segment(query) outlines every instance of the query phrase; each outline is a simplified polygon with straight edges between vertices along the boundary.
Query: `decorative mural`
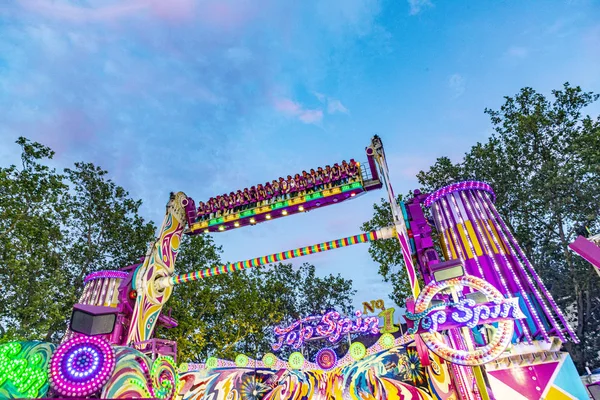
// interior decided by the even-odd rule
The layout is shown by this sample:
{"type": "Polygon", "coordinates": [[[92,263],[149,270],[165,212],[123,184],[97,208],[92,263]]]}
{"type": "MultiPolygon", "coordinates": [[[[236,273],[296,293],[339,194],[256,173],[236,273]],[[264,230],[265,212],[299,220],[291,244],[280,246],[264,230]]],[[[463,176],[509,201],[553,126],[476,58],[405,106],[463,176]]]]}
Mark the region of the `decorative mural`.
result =
{"type": "MultiPolygon", "coordinates": [[[[458,399],[451,385],[447,364],[433,354],[430,366],[426,367],[422,365],[414,347],[398,346],[366,357],[360,360],[325,371],[321,369],[301,369],[295,370],[284,367],[279,369],[253,368],[221,368],[207,369],[202,366],[196,370],[183,371],[180,377],[183,387],[181,395],[184,400],[228,399],[295,400],[374,399],[429,399],[452,400],[458,399]]],[[[183,369],[189,368],[184,364],[183,369]]]]}

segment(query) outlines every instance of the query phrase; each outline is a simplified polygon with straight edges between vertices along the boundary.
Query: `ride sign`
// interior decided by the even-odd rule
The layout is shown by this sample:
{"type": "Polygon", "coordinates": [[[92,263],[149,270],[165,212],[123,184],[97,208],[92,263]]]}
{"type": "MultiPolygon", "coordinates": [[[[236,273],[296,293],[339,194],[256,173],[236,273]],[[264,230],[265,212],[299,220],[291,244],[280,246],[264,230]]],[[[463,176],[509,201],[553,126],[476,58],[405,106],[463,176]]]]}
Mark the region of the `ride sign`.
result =
{"type": "Polygon", "coordinates": [[[486,324],[509,319],[521,319],[525,317],[519,308],[517,297],[494,302],[490,302],[482,304],[476,304],[475,300],[467,299],[463,300],[455,304],[450,304],[441,309],[435,309],[429,312],[423,317],[416,320],[415,325],[410,331],[411,333],[436,332],[465,326],[473,328],[479,325],[486,324]]]}
{"type": "Polygon", "coordinates": [[[362,311],[355,311],[355,318],[343,317],[337,311],[330,311],[323,315],[311,316],[298,320],[285,328],[279,327],[274,327],[274,333],[277,338],[277,343],[272,345],[272,350],[279,350],[285,344],[290,346],[295,349],[299,349],[303,345],[306,340],[313,338],[326,338],[332,343],[337,342],[340,338],[349,333],[370,333],[375,334],[379,333],[379,317],[373,316],[363,317],[362,311]]]}
{"type": "Polygon", "coordinates": [[[418,334],[428,348],[442,358],[453,363],[472,366],[484,364],[498,357],[509,346],[514,330],[514,320],[526,318],[520,309],[517,298],[506,299],[495,287],[480,278],[467,275],[439,282],[430,282],[423,290],[415,303],[414,313],[406,313],[406,320],[414,322],[414,326],[409,329],[409,333],[418,334]],[[441,331],[463,327],[472,328],[477,326],[492,323],[497,323],[498,327],[485,345],[468,349],[456,349],[450,346],[440,334],[441,331]],[[454,303],[448,302],[430,306],[435,296],[448,289],[458,288],[469,287],[483,294],[489,302],[477,303],[471,299],[465,299],[454,303]]]}

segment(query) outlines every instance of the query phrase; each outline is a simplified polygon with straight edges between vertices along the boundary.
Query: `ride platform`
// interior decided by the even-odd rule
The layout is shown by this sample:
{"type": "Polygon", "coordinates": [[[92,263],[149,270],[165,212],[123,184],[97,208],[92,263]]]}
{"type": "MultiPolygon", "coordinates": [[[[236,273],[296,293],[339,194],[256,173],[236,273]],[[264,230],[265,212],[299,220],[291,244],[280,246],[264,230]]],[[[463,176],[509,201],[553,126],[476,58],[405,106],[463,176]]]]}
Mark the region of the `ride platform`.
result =
{"type": "Polygon", "coordinates": [[[340,203],[363,194],[368,190],[372,188],[373,184],[365,186],[362,179],[354,182],[312,193],[287,199],[283,199],[269,204],[265,204],[249,209],[205,220],[197,220],[191,224],[189,229],[185,233],[191,235],[207,233],[223,232],[229,230],[252,225],[279,218],[309,211],[331,205],[340,203]]]}

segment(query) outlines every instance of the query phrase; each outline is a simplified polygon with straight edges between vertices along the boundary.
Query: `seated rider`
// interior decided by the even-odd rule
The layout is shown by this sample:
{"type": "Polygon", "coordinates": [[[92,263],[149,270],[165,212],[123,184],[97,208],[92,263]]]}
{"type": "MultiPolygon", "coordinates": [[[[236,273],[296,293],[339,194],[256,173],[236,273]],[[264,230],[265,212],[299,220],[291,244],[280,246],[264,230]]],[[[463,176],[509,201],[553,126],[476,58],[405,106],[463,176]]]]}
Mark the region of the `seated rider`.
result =
{"type": "MultiPolygon", "coordinates": [[[[275,202],[279,200],[280,190],[280,185],[278,181],[279,180],[273,180],[271,184],[272,189],[273,193],[273,201],[275,202]]],[[[282,178],[278,178],[281,180],[282,180],[282,178]]]]}
{"type": "Polygon", "coordinates": [[[268,204],[272,202],[273,198],[273,190],[272,186],[270,182],[266,182],[264,186],[265,191],[266,195],[265,197],[266,199],[266,203],[268,204]]]}
{"type": "Polygon", "coordinates": [[[324,187],[329,188],[331,188],[332,176],[332,170],[330,166],[328,165],[327,164],[325,168],[323,181],[324,183],[324,187]]]}
{"type": "Polygon", "coordinates": [[[313,179],[314,173],[314,169],[311,169],[311,173],[310,174],[305,171],[303,171],[303,176],[305,183],[306,193],[312,193],[314,190],[314,177],[313,179]]]}
{"type": "Polygon", "coordinates": [[[291,180],[291,176],[289,175],[288,174],[287,179],[287,180],[282,177],[279,178],[280,182],[280,191],[282,200],[285,199],[289,198],[290,188],[289,181],[291,180]]]}
{"type": "Polygon", "coordinates": [[[297,174],[291,180],[289,183],[290,185],[290,197],[295,197],[300,193],[298,193],[300,182],[300,176],[301,175],[297,174]]]}
{"type": "Polygon", "coordinates": [[[341,177],[339,164],[335,163],[332,168],[331,180],[332,180],[334,186],[339,186],[340,184],[340,179],[341,177]]]}
{"type": "Polygon", "coordinates": [[[349,178],[352,183],[357,177],[358,168],[357,164],[354,159],[350,159],[349,165],[348,166],[349,178]]]}
{"type": "Polygon", "coordinates": [[[205,212],[204,203],[205,202],[201,201],[198,203],[197,214],[197,220],[203,221],[205,217],[205,212]]]}
{"type": "Polygon", "coordinates": [[[245,188],[243,192],[243,198],[242,209],[244,210],[248,209],[250,204],[251,204],[251,196],[248,188],[245,188]]]}
{"type": "Polygon", "coordinates": [[[345,184],[348,182],[349,172],[349,166],[345,159],[344,161],[343,159],[341,166],[340,167],[341,184],[345,184]]]}
{"type": "MultiPolygon", "coordinates": [[[[316,171],[314,180],[315,182],[315,189],[321,191],[319,190],[323,190],[324,186],[323,185],[324,172],[322,167],[318,167],[317,171],[316,171]]],[[[311,172],[312,174],[312,169],[311,172]]]]}

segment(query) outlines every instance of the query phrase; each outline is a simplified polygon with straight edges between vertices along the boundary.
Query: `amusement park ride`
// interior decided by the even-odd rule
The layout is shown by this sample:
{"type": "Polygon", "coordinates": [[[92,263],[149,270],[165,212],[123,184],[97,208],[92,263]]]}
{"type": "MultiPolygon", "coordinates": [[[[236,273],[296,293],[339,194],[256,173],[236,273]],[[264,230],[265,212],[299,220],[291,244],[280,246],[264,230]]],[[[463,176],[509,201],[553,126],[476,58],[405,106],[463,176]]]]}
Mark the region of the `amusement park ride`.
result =
{"type": "Polygon", "coordinates": [[[158,237],[140,263],[119,270],[94,272],[86,277],[82,296],[73,309],[70,325],[61,344],[41,342],[13,342],[0,346],[0,398],[105,398],[224,399],[588,399],[569,354],[559,351],[563,342],[579,340],[494,206],[495,193],[488,184],[473,181],[456,183],[429,194],[417,192],[405,203],[398,204],[390,182],[384,149],[380,137],[374,136],[366,150],[367,164],[355,163],[326,183],[320,174],[311,189],[259,197],[216,210],[197,209],[196,203],[182,192],[171,195],[158,237]],[[233,362],[211,357],[201,364],[183,363],[176,366],[176,343],[152,337],[157,324],[172,328],[178,322],[162,312],[176,285],[351,245],[393,238],[399,240],[412,292],[406,316],[409,328],[406,333],[380,329],[378,317],[363,315],[359,310],[350,318],[332,310],[321,315],[305,317],[288,326],[274,328],[273,352],[287,346],[293,351],[286,361],[269,352],[258,361],[240,353],[233,362]],[[180,275],[173,272],[182,234],[194,235],[231,230],[343,202],[384,186],[387,192],[394,218],[386,228],[226,265],[216,266],[180,275]],[[304,341],[317,339],[324,346],[311,361],[301,351],[304,341]],[[339,355],[331,345],[352,332],[356,338],[345,355],[339,355]],[[435,227],[430,226],[423,207],[430,208],[435,227]],[[438,231],[439,244],[433,243],[433,227],[438,231]],[[376,336],[373,341],[360,340],[361,335],[376,336]]]}

